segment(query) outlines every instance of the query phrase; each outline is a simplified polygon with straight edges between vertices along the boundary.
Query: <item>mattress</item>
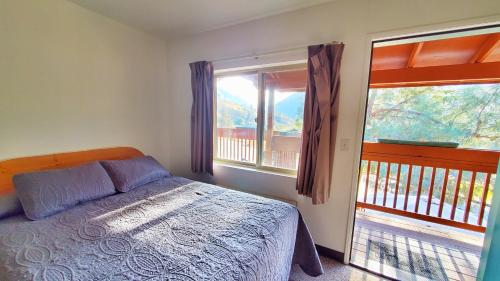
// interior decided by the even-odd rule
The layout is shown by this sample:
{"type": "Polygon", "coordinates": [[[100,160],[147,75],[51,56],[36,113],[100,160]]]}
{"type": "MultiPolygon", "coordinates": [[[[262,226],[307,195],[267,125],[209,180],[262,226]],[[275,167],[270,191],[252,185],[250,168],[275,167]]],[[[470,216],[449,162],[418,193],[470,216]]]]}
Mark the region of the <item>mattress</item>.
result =
{"type": "Polygon", "coordinates": [[[288,280],[291,264],[298,263],[306,273],[314,276],[322,273],[321,265],[309,232],[296,207],[286,203],[177,177],[171,177],[140,187],[128,192],[85,203],[38,221],[30,221],[22,215],[0,220],[0,280],[177,280],[288,280]]]}

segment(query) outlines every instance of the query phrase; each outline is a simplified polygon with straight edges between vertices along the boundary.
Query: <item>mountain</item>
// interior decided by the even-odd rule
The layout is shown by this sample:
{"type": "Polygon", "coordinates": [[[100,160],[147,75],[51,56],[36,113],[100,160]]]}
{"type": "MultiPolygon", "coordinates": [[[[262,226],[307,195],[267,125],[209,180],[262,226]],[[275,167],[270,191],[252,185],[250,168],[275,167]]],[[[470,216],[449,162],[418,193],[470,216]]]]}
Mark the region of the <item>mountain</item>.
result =
{"type": "Polygon", "coordinates": [[[246,105],[246,104],[245,100],[244,100],[237,95],[235,95],[228,91],[226,91],[222,89],[218,89],[217,92],[217,96],[219,100],[221,97],[225,98],[223,99],[232,103],[242,105],[246,105]]]}
{"type": "Polygon", "coordinates": [[[285,99],[279,102],[275,106],[275,114],[281,114],[286,116],[293,120],[297,119],[297,116],[303,116],[303,111],[305,99],[305,94],[302,92],[299,92],[292,94],[285,99]]]}
{"type": "Polygon", "coordinates": [[[233,94],[230,92],[219,89],[217,92],[218,105],[217,108],[217,126],[222,128],[241,127],[256,127],[255,119],[256,117],[256,110],[253,106],[249,106],[248,103],[238,96],[233,94]]]}
{"type": "MultiPolygon", "coordinates": [[[[220,89],[217,93],[219,103],[217,109],[218,112],[217,117],[218,121],[217,122],[219,127],[255,127],[256,108],[250,106],[242,98],[227,91],[220,89]]],[[[275,129],[287,131],[298,129],[296,125],[301,124],[303,113],[304,102],[305,96],[303,92],[299,92],[288,95],[289,96],[275,104],[274,121],[275,119],[275,129]]]]}

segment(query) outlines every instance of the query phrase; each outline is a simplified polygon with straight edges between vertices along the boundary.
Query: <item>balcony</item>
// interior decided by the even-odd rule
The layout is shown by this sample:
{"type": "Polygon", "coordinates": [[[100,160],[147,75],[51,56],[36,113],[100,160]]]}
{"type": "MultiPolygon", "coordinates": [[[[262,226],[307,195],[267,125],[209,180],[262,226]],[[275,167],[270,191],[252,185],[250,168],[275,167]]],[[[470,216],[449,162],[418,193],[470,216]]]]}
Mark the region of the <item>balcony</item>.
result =
{"type": "Polygon", "coordinates": [[[496,151],[405,145],[378,143],[364,143],[357,202],[357,208],[365,208],[455,227],[481,232],[485,231],[496,174],[496,169],[500,153],[496,151]]]}
{"type": "MultiPolygon", "coordinates": [[[[216,155],[217,159],[231,161],[247,163],[256,163],[257,155],[257,149],[256,130],[253,128],[217,128],[217,150],[216,155]]],[[[297,168],[299,158],[300,146],[300,136],[294,135],[282,135],[284,134],[273,130],[273,133],[264,136],[263,146],[262,165],[279,169],[294,170],[297,168]]]]}
{"type": "Polygon", "coordinates": [[[475,281],[479,264],[483,239],[482,233],[465,230],[380,212],[367,209],[357,211],[351,255],[351,264],[400,280],[448,280],[475,281]]]}
{"type": "Polygon", "coordinates": [[[364,143],[362,152],[357,201],[357,212],[351,261],[355,264],[392,277],[403,279],[419,277],[415,280],[475,280],[484,233],[490,208],[498,161],[500,153],[496,151],[375,143],[364,143]]]}

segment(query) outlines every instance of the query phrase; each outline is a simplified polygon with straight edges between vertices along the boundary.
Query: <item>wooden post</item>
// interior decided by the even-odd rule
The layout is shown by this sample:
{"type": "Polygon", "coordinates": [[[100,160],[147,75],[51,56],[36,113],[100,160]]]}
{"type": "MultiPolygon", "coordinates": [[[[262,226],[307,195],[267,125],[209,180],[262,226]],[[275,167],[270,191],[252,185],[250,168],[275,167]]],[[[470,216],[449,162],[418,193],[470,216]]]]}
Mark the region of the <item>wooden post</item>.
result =
{"type": "Polygon", "coordinates": [[[273,134],[274,108],[274,89],[273,87],[269,87],[268,97],[266,126],[266,129],[264,135],[264,152],[263,150],[264,157],[264,161],[262,162],[266,162],[269,164],[267,165],[272,165],[272,144],[271,146],[273,134]]]}

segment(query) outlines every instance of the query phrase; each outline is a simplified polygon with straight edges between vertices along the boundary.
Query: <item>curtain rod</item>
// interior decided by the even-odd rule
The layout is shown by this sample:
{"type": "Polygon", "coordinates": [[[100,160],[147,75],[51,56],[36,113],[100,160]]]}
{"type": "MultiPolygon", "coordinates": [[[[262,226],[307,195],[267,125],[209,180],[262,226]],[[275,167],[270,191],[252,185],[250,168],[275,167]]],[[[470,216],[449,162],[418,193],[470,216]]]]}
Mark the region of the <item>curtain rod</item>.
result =
{"type": "MultiPolygon", "coordinates": [[[[305,51],[307,51],[307,47],[312,45],[310,44],[306,44],[308,45],[301,45],[288,48],[271,50],[269,51],[257,54],[250,54],[237,56],[225,57],[215,59],[211,60],[211,61],[215,63],[220,62],[236,60],[251,59],[259,59],[260,57],[271,56],[269,55],[280,54],[290,52],[300,50],[305,48],[305,51]]],[[[322,43],[316,45],[318,45],[336,43],[340,43],[337,41],[332,41],[328,43],[322,43]]]]}

